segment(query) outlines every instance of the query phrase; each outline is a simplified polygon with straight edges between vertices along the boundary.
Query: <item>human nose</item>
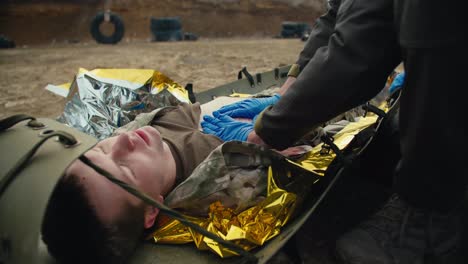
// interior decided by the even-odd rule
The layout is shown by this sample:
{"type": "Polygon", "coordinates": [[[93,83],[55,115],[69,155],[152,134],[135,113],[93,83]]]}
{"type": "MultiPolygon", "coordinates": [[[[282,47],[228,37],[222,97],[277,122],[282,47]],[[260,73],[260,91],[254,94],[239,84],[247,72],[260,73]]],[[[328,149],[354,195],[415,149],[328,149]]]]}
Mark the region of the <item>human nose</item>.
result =
{"type": "Polygon", "coordinates": [[[127,153],[133,151],[134,147],[134,145],[130,137],[127,133],[123,133],[117,137],[117,139],[115,143],[112,147],[112,154],[115,156],[119,156],[127,153]]]}

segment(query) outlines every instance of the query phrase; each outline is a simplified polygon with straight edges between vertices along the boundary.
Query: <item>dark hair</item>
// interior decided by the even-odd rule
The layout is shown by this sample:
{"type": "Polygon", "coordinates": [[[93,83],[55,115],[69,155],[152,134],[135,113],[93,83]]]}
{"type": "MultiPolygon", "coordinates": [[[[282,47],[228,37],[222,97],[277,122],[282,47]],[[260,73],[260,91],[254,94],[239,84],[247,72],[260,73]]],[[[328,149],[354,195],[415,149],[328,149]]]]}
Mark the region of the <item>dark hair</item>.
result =
{"type": "Polygon", "coordinates": [[[143,231],[143,209],[128,206],[122,210],[123,214],[113,223],[103,223],[97,216],[95,209],[91,205],[86,195],[86,191],[76,175],[68,175],[62,177],[51,195],[42,224],[42,239],[46,244],[50,254],[62,263],[122,263],[130,257],[142,237],[143,231]]]}

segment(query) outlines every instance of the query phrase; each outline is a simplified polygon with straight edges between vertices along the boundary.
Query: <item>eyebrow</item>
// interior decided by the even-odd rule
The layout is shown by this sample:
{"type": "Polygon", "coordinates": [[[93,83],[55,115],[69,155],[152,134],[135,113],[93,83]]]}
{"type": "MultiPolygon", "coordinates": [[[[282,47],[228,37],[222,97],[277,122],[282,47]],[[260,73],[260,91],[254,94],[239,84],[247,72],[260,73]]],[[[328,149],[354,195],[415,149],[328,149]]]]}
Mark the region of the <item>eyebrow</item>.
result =
{"type": "MultiPolygon", "coordinates": [[[[114,160],[115,159],[110,158],[111,161],[125,174],[127,174],[126,170],[121,167],[126,167],[130,172],[131,176],[136,176],[136,175],[133,170],[129,167],[125,165],[119,163],[114,160]]],[[[96,148],[100,150],[103,154],[107,154],[109,153],[103,150],[105,149],[101,146],[96,146],[96,148]]]]}

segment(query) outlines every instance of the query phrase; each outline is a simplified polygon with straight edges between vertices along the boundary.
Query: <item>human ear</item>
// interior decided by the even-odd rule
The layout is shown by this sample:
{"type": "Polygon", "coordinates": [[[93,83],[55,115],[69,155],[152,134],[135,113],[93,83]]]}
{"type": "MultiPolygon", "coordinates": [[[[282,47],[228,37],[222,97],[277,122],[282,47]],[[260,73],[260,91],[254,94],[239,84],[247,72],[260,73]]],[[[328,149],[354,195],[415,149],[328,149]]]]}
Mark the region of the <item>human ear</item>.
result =
{"type": "MultiPolygon", "coordinates": [[[[159,213],[159,209],[153,206],[149,205],[148,204],[145,208],[144,221],[144,228],[147,229],[153,226],[157,217],[159,213]]],[[[158,198],[157,197],[158,202],[163,203],[163,198],[160,194],[158,198]]]]}

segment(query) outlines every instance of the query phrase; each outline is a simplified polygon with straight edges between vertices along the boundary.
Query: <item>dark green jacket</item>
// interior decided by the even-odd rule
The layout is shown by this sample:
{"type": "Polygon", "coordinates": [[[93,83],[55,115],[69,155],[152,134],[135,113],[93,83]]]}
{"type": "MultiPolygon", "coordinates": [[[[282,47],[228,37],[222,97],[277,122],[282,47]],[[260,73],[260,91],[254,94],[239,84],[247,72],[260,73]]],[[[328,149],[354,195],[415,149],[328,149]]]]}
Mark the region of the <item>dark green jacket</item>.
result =
{"type": "Polygon", "coordinates": [[[382,90],[389,74],[402,61],[393,21],[393,0],[343,0],[336,13],[336,23],[334,18],[337,2],[330,1],[330,11],[318,20],[298,62],[303,68],[295,83],[291,86],[278,103],[263,112],[255,124],[255,132],[269,145],[278,149],[282,149],[292,145],[296,141],[320,124],[352,108],[369,100],[382,90]]]}
{"type": "Polygon", "coordinates": [[[317,19],[313,27],[308,40],[305,45],[304,49],[302,50],[296,63],[299,65],[301,72],[314,55],[318,48],[322,47],[327,45],[329,38],[333,32],[335,25],[337,13],[342,0],[329,0],[328,3],[328,11],[324,15],[317,19]]]}

